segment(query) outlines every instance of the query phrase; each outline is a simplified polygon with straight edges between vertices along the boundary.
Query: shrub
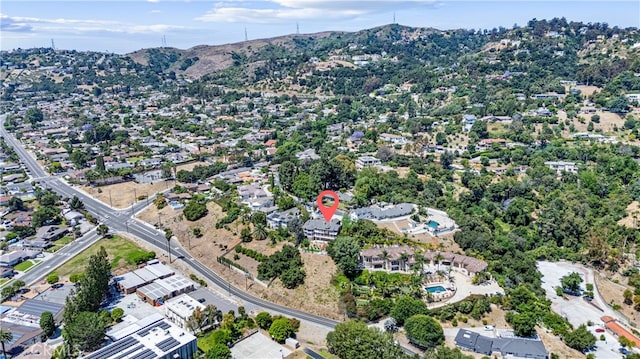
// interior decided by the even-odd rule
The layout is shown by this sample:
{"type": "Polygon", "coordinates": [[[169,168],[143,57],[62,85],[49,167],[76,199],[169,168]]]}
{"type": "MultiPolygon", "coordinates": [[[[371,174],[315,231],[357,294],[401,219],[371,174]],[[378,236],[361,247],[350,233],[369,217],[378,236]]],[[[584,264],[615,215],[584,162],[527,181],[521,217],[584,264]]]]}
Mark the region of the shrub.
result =
{"type": "Polygon", "coordinates": [[[72,283],[76,283],[80,281],[84,275],[83,273],[73,273],[75,274],[71,274],[69,279],[72,283]]]}
{"type": "Polygon", "coordinates": [[[48,284],[54,284],[58,282],[59,280],[59,276],[55,274],[51,274],[47,276],[46,280],[48,284]]]}

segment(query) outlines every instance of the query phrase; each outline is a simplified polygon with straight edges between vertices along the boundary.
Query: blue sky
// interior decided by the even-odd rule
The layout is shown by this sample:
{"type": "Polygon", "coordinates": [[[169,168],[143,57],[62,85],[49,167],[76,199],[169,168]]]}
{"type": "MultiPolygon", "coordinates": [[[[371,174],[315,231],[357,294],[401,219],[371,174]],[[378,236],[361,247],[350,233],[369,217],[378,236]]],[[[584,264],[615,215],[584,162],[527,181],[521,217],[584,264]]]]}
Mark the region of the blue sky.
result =
{"type": "Polygon", "coordinates": [[[125,53],[144,48],[162,46],[162,37],[166,36],[167,45],[183,49],[202,44],[212,45],[244,41],[245,29],[249,39],[263,38],[295,33],[297,23],[302,34],[330,30],[355,31],[391,23],[395,12],[396,22],[408,26],[433,27],[438,29],[511,27],[515,24],[524,25],[532,18],[545,19],[565,16],[569,21],[606,22],[611,26],[628,27],[640,27],[640,1],[558,1],[550,0],[530,1],[514,0],[506,1],[400,0],[239,0],[213,1],[191,0],[176,1],[154,0],[108,0],[60,1],[2,0],[0,4],[0,49],[7,50],[16,48],[49,47],[53,38],[57,48],[125,53]]]}

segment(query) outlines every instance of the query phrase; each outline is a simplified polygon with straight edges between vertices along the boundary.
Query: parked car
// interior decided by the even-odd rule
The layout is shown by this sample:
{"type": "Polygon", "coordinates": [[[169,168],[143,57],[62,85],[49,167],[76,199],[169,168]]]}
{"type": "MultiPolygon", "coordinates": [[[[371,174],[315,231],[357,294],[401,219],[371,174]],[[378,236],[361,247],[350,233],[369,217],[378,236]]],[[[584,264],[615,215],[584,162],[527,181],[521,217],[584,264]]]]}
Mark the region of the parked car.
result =
{"type": "Polygon", "coordinates": [[[494,327],[490,325],[486,325],[488,326],[484,326],[484,330],[489,331],[494,330],[494,327]]]}
{"type": "Polygon", "coordinates": [[[594,330],[598,333],[603,333],[606,331],[602,328],[597,328],[594,330]]]}
{"type": "Polygon", "coordinates": [[[624,355],[630,355],[631,353],[631,351],[630,351],[625,348],[621,348],[623,347],[619,348],[619,352],[623,354],[624,355]]]}

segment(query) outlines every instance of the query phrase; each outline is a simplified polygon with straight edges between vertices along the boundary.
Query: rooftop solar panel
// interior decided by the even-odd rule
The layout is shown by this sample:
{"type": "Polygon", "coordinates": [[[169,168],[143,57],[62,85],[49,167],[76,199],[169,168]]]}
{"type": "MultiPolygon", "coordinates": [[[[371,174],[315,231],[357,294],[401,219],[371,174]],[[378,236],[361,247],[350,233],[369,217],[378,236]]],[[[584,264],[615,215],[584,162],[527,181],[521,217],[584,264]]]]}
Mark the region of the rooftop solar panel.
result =
{"type": "Polygon", "coordinates": [[[123,350],[135,345],[139,344],[138,340],[132,337],[127,337],[106,347],[91,354],[86,357],[88,359],[94,359],[92,358],[98,359],[109,358],[116,355],[123,350]]]}
{"type": "Polygon", "coordinates": [[[113,359],[120,359],[124,358],[129,355],[130,355],[135,352],[144,348],[144,345],[141,344],[141,345],[136,346],[132,349],[127,351],[120,355],[113,359]]]}
{"type": "Polygon", "coordinates": [[[155,345],[164,352],[166,352],[172,348],[173,348],[180,344],[178,341],[173,338],[168,338],[164,340],[155,345]]]}
{"type": "Polygon", "coordinates": [[[153,359],[157,357],[155,353],[152,350],[148,349],[144,351],[136,356],[136,359],[153,359]]]}

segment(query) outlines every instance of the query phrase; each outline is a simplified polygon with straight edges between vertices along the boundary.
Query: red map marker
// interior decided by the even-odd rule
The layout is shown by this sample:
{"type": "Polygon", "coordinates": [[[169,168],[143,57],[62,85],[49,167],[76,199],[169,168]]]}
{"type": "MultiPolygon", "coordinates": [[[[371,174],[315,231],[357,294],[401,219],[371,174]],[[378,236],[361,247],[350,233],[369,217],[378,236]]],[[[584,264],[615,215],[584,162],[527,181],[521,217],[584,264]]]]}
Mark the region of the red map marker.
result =
{"type": "Polygon", "coordinates": [[[338,195],[334,192],[329,190],[325,190],[318,195],[317,200],[317,204],[320,211],[323,215],[326,221],[329,222],[336,211],[338,207],[339,203],[339,199],[338,195]],[[325,196],[332,197],[334,202],[332,206],[328,207],[323,204],[323,199],[325,196]]]}

